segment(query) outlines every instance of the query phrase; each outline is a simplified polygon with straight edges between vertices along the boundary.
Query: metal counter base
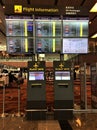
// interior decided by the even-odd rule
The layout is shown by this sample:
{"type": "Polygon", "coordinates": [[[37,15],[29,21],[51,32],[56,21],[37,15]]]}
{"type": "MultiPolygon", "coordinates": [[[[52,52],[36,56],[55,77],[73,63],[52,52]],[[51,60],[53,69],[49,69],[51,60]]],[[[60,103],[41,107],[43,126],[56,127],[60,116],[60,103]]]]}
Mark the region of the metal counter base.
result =
{"type": "Polygon", "coordinates": [[[28,109],[30,110],[26,110],[26,119],[29,120],[46,120],[47,115],[46,117],[46,115],[47,109],[28,109]]]}
{"type": "Polygon", "coordinates": [[[30,110],[26,110],[26,119],[29,120],[53,120],[51,119],[56,120],[69,120],[73,119],[73,110],[72,109],[68,110],[60,109],[54,109],[54,111],[52,112],[48,112],[47,109],[28,109],[30,110]]]}
{"type": "Polygon", "coordinates": [[[69,120],[73,119],[73,110],[71,109],[65,109],[67,110],[63,109],[54,109],[54,119],[57,120],[69,120]]]}

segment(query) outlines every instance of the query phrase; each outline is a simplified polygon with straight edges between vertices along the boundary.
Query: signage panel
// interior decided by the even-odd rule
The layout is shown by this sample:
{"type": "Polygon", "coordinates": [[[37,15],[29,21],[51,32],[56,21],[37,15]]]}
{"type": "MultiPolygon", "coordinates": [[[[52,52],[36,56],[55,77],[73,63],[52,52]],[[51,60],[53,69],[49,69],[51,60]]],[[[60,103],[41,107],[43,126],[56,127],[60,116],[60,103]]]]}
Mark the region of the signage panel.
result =
{"type": "Polygon", "coordinates": [[[47,15],[45,14],[52,15],[65,15],[69,16],[67,15],[72,16],[70,15],[75,16],[75,15],[82,16],[88,16],[89,14],[88,10],[85,6],[85,8],[81,7],[67,6],[56,7],[48,6],[32,6],[22,5],[18,5],[6,4],[5,13],[6,15],[11,14],[16,14],[29,15],[27,14],[31,15],[33,14],[42,15],[40,14],[47,15]]]}

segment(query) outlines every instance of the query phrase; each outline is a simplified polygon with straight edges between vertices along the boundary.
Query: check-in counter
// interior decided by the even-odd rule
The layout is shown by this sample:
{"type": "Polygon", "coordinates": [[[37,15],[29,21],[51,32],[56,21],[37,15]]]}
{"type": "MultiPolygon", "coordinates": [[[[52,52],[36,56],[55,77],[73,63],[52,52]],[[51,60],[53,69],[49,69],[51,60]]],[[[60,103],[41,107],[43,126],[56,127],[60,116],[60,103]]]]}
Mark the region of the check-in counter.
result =
{"type": "Polygon", "coordinates": [[[54,61],[54,65],[53,63],[54,67],[54,119],[61,120],[65,120],[74,118],[73,117],[73,74],[72,67],[70,62],[60,61],[54,61]]]}
{"type": "Polygon", "coordinates": [[[28,120],[42,120],[46,119],[46,113],[47,109],[46,104],[46,88],[45,73],[45,63],[44,61],[38,62],[40,61],[36,62],[38,61],[30,61],[32,62],[28,62],[28,80],[27,95],[27,103],[26,116],[28,120]]]}

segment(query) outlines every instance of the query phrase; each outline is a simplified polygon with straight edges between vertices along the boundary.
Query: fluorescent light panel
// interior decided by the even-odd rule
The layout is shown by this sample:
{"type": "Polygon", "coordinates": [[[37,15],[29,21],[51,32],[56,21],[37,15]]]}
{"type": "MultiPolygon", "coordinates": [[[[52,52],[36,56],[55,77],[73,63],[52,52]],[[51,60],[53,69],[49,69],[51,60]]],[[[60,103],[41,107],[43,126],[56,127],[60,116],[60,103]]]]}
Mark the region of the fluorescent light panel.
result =
{"type": "Polygon", "coordinates": [[[91,8],[90,12],[97,12],[97,1],[94,6],[91,8]]]}

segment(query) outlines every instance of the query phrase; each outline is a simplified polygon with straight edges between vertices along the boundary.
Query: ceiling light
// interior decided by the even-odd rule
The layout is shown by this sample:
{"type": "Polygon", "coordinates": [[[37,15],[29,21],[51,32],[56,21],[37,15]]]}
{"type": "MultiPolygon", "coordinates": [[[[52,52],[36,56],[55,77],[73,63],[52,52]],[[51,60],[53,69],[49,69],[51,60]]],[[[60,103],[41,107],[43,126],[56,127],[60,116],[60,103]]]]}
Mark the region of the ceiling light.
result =
{"type": "Polygon", "coordinates": [[[91,22],[90,20],[89,24],[93,23],[91,22]]]}
{"type": "Polygon", "coordinates": [[[97,12],[97,1],[94,6],[91,8],[90,12],[97,12]]]}
{"type": "Polygon", "coordinates": [[[5,6],[3,4],[3,9],[5,9],[5,6]]]}
{"type": "Polygon", "coordinates": [[[97,33],[92,36],[90,37],[93,38],[97,38],[97,33]]]}

